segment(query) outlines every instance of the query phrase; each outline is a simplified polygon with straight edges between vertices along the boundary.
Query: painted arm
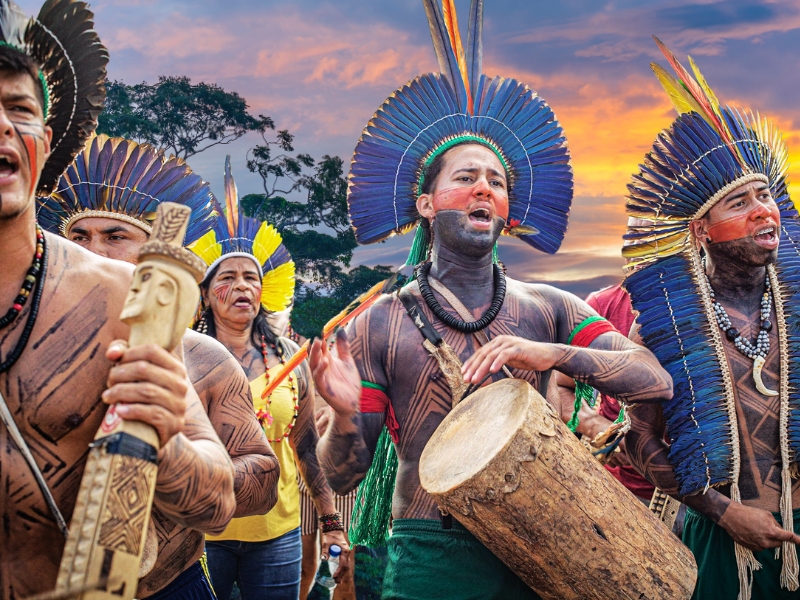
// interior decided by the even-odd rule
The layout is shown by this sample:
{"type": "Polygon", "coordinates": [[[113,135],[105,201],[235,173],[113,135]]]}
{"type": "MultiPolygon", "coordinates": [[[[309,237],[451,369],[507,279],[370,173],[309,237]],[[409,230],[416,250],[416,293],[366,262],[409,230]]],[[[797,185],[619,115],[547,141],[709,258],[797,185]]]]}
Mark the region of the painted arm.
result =
{"type": "Polygon", "coordinates": [[[796,544],[800,542],[800,536],[783,530],[770,512],[735,502],[712,487],[703,493],[685,496],[680,495],[674,470],[668,458],[669,447],[664,440],[664,422],[661,404],[641,403],[630,409],[632,427],[626,436],[626,450],[631,464],[648,480],[669,495],[676,498],[694,510],[702,514],[725,529],[734,540],[753,551],[779,547],[783,540],[789,540],[796,544]]]}
{"type": "Polygon", "coordinates": [[[546,300],[557,309],[555,328],[555,339],[562,343],[538,342],[512,336],[499,336],[478,350],[465,362],[462,372],[466,382],[480,383],[488,373],[497,373],[504,364],[517,368],[542,372],[554,369],[578,381],[587,383],[602,392],[626,403],[648,401],[664,401],[672,398],[672,380],[651,352],[615,332],[601,334],[586,348],[570,346],[565,344],[571,332],[588,317],[598,314],[584,302],[570,294],[553,290],[546,300]]]}
{"type": "Polygon", "coordinates": [[[176,435],[159,451],[158,458],[159,465],[155,498],[155,504],[161,511],[178,524],[212,534],[221,533],[233,516],[236,509],[236,501],[233,486],[234,475],[231,460],[216,434],[195,391],[190,387],[187,398],[188,405],[186,411],[183,432],[176,435]]]}
{"type": "Polygon", "coordinates": [[[347,335],[341,329],[336,336],[335,350],[331,352],[325,343],[316,339],[311,349],[310,364],[318,391],[334,411],[330,424],[319,444],[317,450],[323,472],[335,491],[341,494],[346,494],[355,488],[365,476],[372,462],[377,442],[385,420],[385,413],[374,413],[362,414],[359,409],[361,390],[361,376],[355,361],[351,355],[347,335]]]}
{"type": "Polygon", "coordinates": [[[192,331],[187,331],[183,343],[187,368],[190,379],[207,411],[211,424],[231,457],[234,469],[234,490],[236,498],[236,510],[234,517],[264,514],[274,507],[277,500],[277,488],[280,472],[278,461],[254,413],[249,383],[243,369],[223,345],[212,338],[192,331]]]}

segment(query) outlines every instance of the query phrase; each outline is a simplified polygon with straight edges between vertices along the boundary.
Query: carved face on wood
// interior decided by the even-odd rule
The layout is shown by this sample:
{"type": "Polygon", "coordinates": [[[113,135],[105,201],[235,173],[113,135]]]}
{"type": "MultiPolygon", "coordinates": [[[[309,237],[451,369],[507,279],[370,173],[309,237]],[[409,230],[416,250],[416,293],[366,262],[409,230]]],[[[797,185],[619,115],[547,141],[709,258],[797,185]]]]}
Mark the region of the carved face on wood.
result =
{"type": "Polygon", "coordinates": [[[120,318],[132,327],[130,342],[131,346],[137,345],[137,325],[148,328],[150,341],[170,350],[177,346],[196,307],[199,299],[199,291],[193,278],[185,269],[166,260],[151,259],[141,262],[137,267],[120,318]],[[159,339],[153,340],[154,335],[159,339]]]}

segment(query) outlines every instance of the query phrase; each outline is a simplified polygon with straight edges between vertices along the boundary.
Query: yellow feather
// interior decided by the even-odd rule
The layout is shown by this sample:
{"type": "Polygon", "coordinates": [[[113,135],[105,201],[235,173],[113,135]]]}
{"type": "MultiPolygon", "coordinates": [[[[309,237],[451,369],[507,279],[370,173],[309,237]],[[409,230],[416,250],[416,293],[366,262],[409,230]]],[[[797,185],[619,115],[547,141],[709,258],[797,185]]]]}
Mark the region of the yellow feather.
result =
{"type": "Polygon", "coordinates": [[[719,102],[715,94],[706,81],[693,59],[689,55],[688,59],[697,81],[703,90],[715,113],[719,114],[719,102]]]}
{"type": "Polygon", "coordinates": [[[651,63],[651,68],[672,102],[678,114],[688,113],[693,111],[705,117],[704,113],[695,99],[686,90],[679,81],[672,76],[662,67],[656,63],[651,63]]]}
{"type": "Polygon", "coordinates": [[[220,257],[222,253],[222,248],[221,244],[217,243],[215,232],[211,230],[192,244],[187,247],[203,260],[207,265],[211,265],[214,261],[220,257]]]}
{"type": "Polygon", "coordinates": [[[262,281],[262,290],[261,303],[267,311],[278,312],[285,309],[289,306],[294,294],[295,284],[295,266],[294,262],[290,261],[266,273],[262,281]]]}
{"type": "Polygon", "coordinates": [[[273,226],[265,222],[259,228],[253,241],[253,254],[261,265],[264,265],[282,242],[281,236],[273,226]]]}

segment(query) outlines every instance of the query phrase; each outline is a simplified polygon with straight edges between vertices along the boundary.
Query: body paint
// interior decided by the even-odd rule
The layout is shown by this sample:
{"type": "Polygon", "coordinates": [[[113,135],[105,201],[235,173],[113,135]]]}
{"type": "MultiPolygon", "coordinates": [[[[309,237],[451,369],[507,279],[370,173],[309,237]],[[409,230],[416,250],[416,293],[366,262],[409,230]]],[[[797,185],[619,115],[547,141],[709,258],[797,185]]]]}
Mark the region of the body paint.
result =
{"type": "Polygon", "coordinates": [[[500,190],[492,189],[485,181],[480,181],[468,187],[458,186],[437,191],[433,197],[432,203],[435,213],[444,210],[454,210],[465,211],[471,204],[479,202],[489,202],[494,208],[495,215],[507,220],[509,212],[509,203],[507,195],[498,192],[500,190]],[[484,193],[482,197],[476,195],[479,191],[484,193]]]}
{"type": "Polygon", "coordinates": [[[780,227],[780,211],[774,202],[769,205],[759,205],[746,214],[739,215],[725,219],[707,228],[707,234],[711,239],[711,243],[722,243],[753,236],[756,230],[764,225],[756,223],[757,218],[764,221],[771,217],[776,227],[776,236],[780,227]]]}
{"type": "Polygon", "coordinates": [[[230,297],[233,286],[228,283],[222,283],[214,286],[213,291],[219,302],[223,304],[227,304],[227,301],[230,297]]]}
{"type": "Polygon", "coordinates": [[[40,175],[39,168],[38,152],[39,144],[45,145],[44,130],[42,126],[37,124],[17,122],[12,121],[12,125],[24,148],[28,166],[30,179],[29,190],[28,192],[31,197],[35,192],[36,186],[40,175]]]}

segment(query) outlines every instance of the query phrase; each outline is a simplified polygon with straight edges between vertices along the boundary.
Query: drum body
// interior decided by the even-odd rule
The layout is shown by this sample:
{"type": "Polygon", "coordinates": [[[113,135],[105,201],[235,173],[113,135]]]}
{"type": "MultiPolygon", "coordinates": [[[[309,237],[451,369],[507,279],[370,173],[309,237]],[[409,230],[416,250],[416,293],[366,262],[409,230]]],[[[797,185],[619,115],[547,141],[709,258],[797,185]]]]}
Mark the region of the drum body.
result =
{"type": "Polygon", "coordinates": [[[444,512],[449,512],[543,598],[571,600],[598,599],[689,599],[696,581],[696,565],[692,554],[649,510],[602,467],[561,421],[550,405],[527,382],[517,379],[505,379],[480,389],[456,406],[433,434],[420,458],[420,482],[444,512]]]}

